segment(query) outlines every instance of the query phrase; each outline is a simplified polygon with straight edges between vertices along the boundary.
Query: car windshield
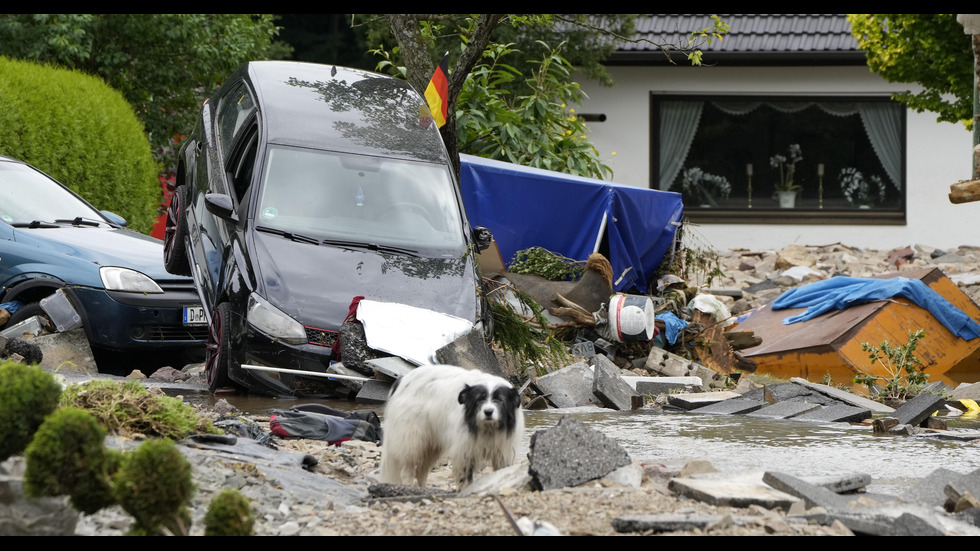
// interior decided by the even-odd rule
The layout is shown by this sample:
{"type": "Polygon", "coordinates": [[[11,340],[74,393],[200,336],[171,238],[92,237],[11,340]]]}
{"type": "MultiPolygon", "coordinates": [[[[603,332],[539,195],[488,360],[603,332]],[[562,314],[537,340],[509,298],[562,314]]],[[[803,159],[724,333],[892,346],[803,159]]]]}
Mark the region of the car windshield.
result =
{"type": "Polygon", "coordinates": [[[256,225],[322,240],[400,247],[405,249],[435,251],[444,256],[456,255],[465,246],[462,218],[448,166],[437,164],[341,153],[271,146],[269,150],[256,213],[256,225]]]}
{"type": "Polygon", "coordinates": [[[26,165],[12,162],[0,162],[0,220],[9,224],[29,223],[37,221],[42,222],[53,222],[57,220],[73,220],[77,218],[105,223],[105,219],[101,214],[79,199],[56,182],[26,165]]]}

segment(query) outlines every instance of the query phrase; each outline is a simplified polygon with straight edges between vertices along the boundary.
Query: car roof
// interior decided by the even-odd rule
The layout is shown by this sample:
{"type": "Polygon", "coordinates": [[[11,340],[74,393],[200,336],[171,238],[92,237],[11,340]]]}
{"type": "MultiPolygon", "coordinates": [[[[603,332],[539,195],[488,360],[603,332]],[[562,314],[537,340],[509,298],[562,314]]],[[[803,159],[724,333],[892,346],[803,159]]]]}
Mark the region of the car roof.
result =
{"type": "Polygon", "coordinates": [[[294,61],[253,61],[244,65],[240,72],[250,83],[257,96],[257,101],[265,126],[266,140],[270,143],[447,163],[448,157],[437,127],[429,118],[424,99],[405,81],[377,73],[337,66],[294,61]]]}

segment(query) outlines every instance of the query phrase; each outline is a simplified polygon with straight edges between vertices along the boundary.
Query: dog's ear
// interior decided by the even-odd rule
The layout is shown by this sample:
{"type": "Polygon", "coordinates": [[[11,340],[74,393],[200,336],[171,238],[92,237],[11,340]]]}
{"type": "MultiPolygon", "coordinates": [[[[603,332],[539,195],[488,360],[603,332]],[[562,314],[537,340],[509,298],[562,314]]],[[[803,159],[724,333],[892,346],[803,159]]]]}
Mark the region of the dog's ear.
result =
{"type": "Polygon", "coordinates": [[[469,385],[464,385],[463,389],[458,395],[458,403],[463,404],[466,402],[467,397],[470,392],[472,387],[469,385]]]}

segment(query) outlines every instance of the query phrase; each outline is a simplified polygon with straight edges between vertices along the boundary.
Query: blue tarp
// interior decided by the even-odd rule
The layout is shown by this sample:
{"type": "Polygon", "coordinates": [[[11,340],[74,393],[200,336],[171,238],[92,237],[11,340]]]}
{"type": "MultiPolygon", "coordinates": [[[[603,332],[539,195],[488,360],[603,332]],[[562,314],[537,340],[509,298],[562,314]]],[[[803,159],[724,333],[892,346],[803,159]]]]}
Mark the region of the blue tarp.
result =
{"type": "Polygon", "coordinates": [[[898,296],[908,298],[920,307],[927,310],[952,333],[966,340],[980,336],[980,325],[921,280],[901,277],[878,279],[847,277],[840,276],[823,280],[790,290],[778,297],[771,305],[772,310],[791,308],[807,308],[806,312],[783,319],[784,324],[808,320],[833,310],[838,310],[871,301],[887,299],[898,296]]]}
{"type": "Polygon", "coordinates": [[[645,294],[651,279],[673,242],[683,211],[680,194],[633,187],[461,154],[460,184],[468,219],[473,226],[483,226],[491,229],[505,264],[509,264],[518,251],[532,247],[539,247],[575,260],[586,260],[591,253],[599,251],[603,242],[608,249],[607,257],[613,268],[614,291],[634,289],[645,294]]]}

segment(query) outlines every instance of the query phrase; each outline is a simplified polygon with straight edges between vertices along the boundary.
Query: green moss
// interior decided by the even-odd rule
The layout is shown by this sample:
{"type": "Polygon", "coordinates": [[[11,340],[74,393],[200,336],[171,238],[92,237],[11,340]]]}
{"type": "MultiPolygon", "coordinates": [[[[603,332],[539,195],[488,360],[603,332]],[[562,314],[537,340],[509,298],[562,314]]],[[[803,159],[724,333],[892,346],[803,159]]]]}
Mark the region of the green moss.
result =
{"type": "Polygon", "coordinates": [[[61,385],[48,373],[43,371],[40,367],[13,362],[2,362],[0,366],[0,461],[24,451],[46,416],[56,409],[61,391],[61,385]]]}
{"type": "Polygon", "coordinates": [[[83,513],[90,514],[113,503],[112,491],[109,479],[118,464],[117,456],[106,452],[104,445],[105,431],[90,413],[76,408],[63,408],[55,411],[47,417],[37,431],[25,452],[26,466],[24,477],[25,493],[33,497],[63,495],[68,495],[73,505],[83,513]]]}
{"type": "Polygon", "coordinates": [[[204,519],[206,536],[246,536],[253,535],[254,519],[249,500],[236,490],[225,489],[213,498],[204,519]]]}
{"type": "Polygon", "coordinates": [[[158,179],[159,167],[153,159],[150,143],[133,109],[120,94],[99,78],[76,71],[0,57],[0,139],[0,154],[18,158],[39,168],[75,191],[98,208],[115,212],[126,219],[130,228],[146,234],[151,233],[163,195],[158,179]]]}
{"type": "Polygon", "coordinates": [[[190,523],[190,515],[188,507],[196,489],[193,483],[191,466],[172,440],[166,439],[152,439],[144,442],[134,450],[124,455],[122,464],[114,480],[115,495],[118,502],[136,521],[137,527],[150,533],[158,533],[164,529],[173,534],[187,534],[190,523]]]}
{"type": "Polygon", "coordinates": [[[82,384],[69,386],[62,395],[61,405],[78,407],[89,411],[112,433],[134,434],[179,440],[195,433],[217,434],[221,432],[208,419],[198,415],[194,409],[179,399],[167,396],[157,390],[152,392],[139,381],[134,380],[126,381],[95,380],[82,384]]]}

